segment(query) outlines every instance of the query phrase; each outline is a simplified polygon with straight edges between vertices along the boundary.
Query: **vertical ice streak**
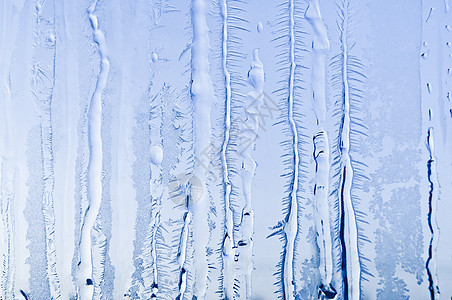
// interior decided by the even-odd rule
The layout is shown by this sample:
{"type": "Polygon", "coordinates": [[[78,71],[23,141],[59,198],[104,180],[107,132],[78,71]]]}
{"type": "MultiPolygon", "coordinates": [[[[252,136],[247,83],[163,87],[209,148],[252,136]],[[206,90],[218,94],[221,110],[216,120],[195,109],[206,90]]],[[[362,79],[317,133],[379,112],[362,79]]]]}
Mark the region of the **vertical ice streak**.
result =
{"type": "Polygon", "coordinates": [[[193,39],[191,49],[192,53],[191,64],[191,95],[193,103],[193,110],[194,118],[193,122],[194,138],[194,151],[195,163],[192,177],[190,181],[189,214],[192,214],[194,257],[194,295],[198,300],[205,299],[208,271],[207,253],[206,249],[209,238],[208,215],[208,205],[209,207],[207,184],[206,186],[208,172],[203,165],[196,160],[202,157],[202,153],[210,147],[211,130],[210,115],[210,106],[213,100],[214,95],[213,88],[209,72],[209,64],[208,60],[209,44],[207,23],[206,19],[207,11],[207,4],[205,0],[192,0],[191,4],[193,39]]]}
{"type": "Polygon", "coordinates": [[[440,230],[437,221],[437,201],[439,197],[438,192],[439,185],[437,176],[435,151],[434,142],[434,131],[432,127],[429,127],[427,135],[427,147],[429,154],[429,159],[427,164],[429,188],[428,207],[428,224],[431,236],[428,251],[428,258],[426,262],[426,266],[429,284],[430,298],[433,300],[440,298],[440,294],[437,270],[437,255],[436,255],[439,238],[439,232],[440,230]]]}
{"type": "Polygon", "coordinates": [[[291,187],[289,195],[289,209],[284,221],[284,226],[283,228],[285,243],[283,254],[283,268],[282,272],[283,282],[283,296],[285,300],[290,300],[294,299],[294,278],[293,274],[294,268],[293,264],[295,239],[298,231],[298,206],[297,197],[299,177],[299,166],[300,162],[298,146],[299,142],[297,129],[294,118],[294,84],[296,63],[295,60],[295,32],[294,9],[294,0],[289,0],[289,32],[290,40],[289,59],[290,63],[289,76],[288,114],[289,122],[293,138],[292,142],[294,163],[293,161],[293,173],[291,187]]]}
{"type": "Polygon", "coordinates": [[[54,34],[55,30],[55,9],[52,1],[50,2],[38,1],[36,4],[36,31],[35,35],[36,39],[35,43],[40,51],[35,54],[35,61],[33,67],[33,79],[32,83],[33,87],[32,92],[38,103],[41,125],[41,144],[43,171],[43,211],[45,231],[47,274],[50,290],[50,294],[53,299],[57,299],[61,296],[60,283],[56,268],[57,261],[55,243],[55,222],[54,199],[54,187],[55,183],[54,168],[52,117],[52,106],[53,94],[55,83],[55,38],[54,34]],[[49,14],[52,21],[46,21],[49,14]],[[49,70],[46,69],[46,65],[50,66],[49,70]]]}
{"type": "Polygon", "coordinates": [[[335,298],[337,292],[331,285],[333,274],[332,246],[328,199],[330,159],[329,152],[330,147],[327,133],[324,128],[326,111],[325,81],[325,57],[330,47],[330,43],[328,39],[326,27],[322,19],[318,0],[314,1],[310,1],[306,10],[305,16],[312,26],[314,31],[312,47],[312,82],[313,106],[317,121],[317,132],[313,138],[314,148],[314,157],[316,164],[314,194],[314,214],[317,236],[317,243],[320,254],[320,260],[319,269],[321,280],[319,288],[319,297],[328,299],[335,298]]]}
{"type": "Polygon", "coordinates": [[[222,61],[223,73],[225,81],[226,96],[225,111],[225,120],[224,124],[225,128],[224,139],[221,150],[221,159],[223,171],[223,176],[225,215],[225,231],[222,248],[223,268],[223,294],[226,299],[233,299],[233,289],[235,276],[234,259],[234,226],[233,213],[230,202],[231,194],[231,183],[229,177],[229,168],[226,153],[230,138],[231,120],[231,77],[227,67],[228,51],[227,45],[228,41],[228,11],[227,0],[222,0],[220,4],[223,23],[222,30],[222,61]]]}
{"type": "MultiPolygon", "coordinates": [[[[12,293],[14,284],[13,280],[14,272],[14,263],[12,255],[13,251],[13,229],[12,225],[13,221],[12,211],[13,213],[14,187],[14,179],[16,172],[14,165],[12,152],[2,148],[4,154],[1,158],[0,163],[0,195],[1,199],[0,206],[1,223],[0,230],[0,258],[1,268],[0,295],[6,299],[12,297],[12,293]]],[[[11,119],[6,116],[6,135],[12,132],[10,126],[11,119]]],[[[6,99],[9,103],[6,103],[6,115],[10,110],[11,106],[10,99],[6,99]]],[[[3,86],[5,94],[10,97],[10,93],[9,86],[3,86]]],[[[6,137],[5,141],[11,142],[11,138],[6,137]]]]}
{"type": "Polygon", "coordinates": [[[329,215],[328,197],[329,177],[329,143],[327,134],[324,130],[320,130],[314,137],[314,156],[316,164],[314,196],[314,202],[315,220],[317,235],[317,243],[320,253],[320,263],[319,268],[321,279],[321,283],[319,287],[322,297],[329,299],[336,297],[336,290],[331,285],[333,274],[332,245],[329,215]]]}
{"type": "Polygon", "coordinates": [[[6,156],[2,158],[0,169],[0,180],[1,202],[0,206],[1,220],[1,239],[0,244],[2,257],[1,258],[2,269],[0,286],[2,295],[4,295],[6,299],[11,296],[11,291],[12,293],[14,283],[12,279],[14,274],[14,267],[12,255],[13,245],[12,241],[13,229],[12,224],[13,220],[12,215],[12,207],[14,196],[14,184],[15,170],[10,161],[6,160],[12,156],[6,156]]]}
{"type": "MultiPolygon", "coordinates": [[[[106,134],[103,141],[104,149],[105,172],[110,175],[110,180],[104,180],[105,183],[109,181],[109,200],[103,202],[111,207],[111,216],[107,215],[102,220],[105,225],[103,232],[110,237],[108,249],[108,258],[110,262],[103,266],[105,283],[113,284],[112,294],[104,297],[120,298],[124,297],[124,293],[130,289],[132,281],[133,265],[134,235],[138,205],[136,200],[137,190],[133,180],[133,165],[136,160],[133,143],[133,130],[136,123],[134,119],[134,110],[138,99],[142,98],[147,86],[143,84],[148,80],[149,65],[151,60],[148,51],[149,40],[145,38],[149,33],[149,1],[135,1],[130,9],[123,9],[130,4],[123,1],[109,1],[110,12],[105,14],[106,20],[112,20],[111,26],[106,26],[105,32],[108,36],[108,56],[112,66],[111,74],[115,74],[109,81],[109,93],[105,97],[104,103],[109,103],[105,115],[111,115],[104,127],[112,130],[105,130],[106,134]],[[108,224],[111,217],[111,232],[108,224]],[[114,268],[114,278],[110,281],[112,277],[114,268]],[[109,164],[111,169],[106,168],[109,164]]],[[[158,129],[155,133],[159,134],[158,129]]]]}
{"type": "Polygon", "coordinates": [[[55,202],[55,224],[56,230],[55,235],[57,258],[57,271],[59,276],[62,299],[74,297],[76,286],[72,274],[76,235],[75,230],[76,225],[74,221],[75,211],[74,199],[75,195],[75,178],[77,151],[77,122],[79,115],[79,100],[79,49],[73,45],[78,43],[75,34],[75,28],[79,28],[74,16],[78,11],[74,2],[68,3],[55,1],[55,13],[57,17],[55,21],[55,35],[60,38],[56,40],[55,49],[56,53],[55,64],[56,82],[54,95],[56,96],[55,105],[61,110],[56,115],[63,114],[65,119],[55,127],[55,135],[58,136],[58,132],[64,132],[64,136],[61,140],[59,150],[54,153],[55,167],[55,188],[54,192],[55,202]],[[59,64],[60,60],[73,62],[59,64]]]}
{"type": "MultiPolygon", "coordinates": [[[[147,238],[150,240],[150,249],[144,249],[147,251],[151,251],[150,255],[152,268],[152,283],[150,286],[150,293],[144,293],[149,294],[151,299],[156,299],[158,294],[158,267],[157,244],[157,237],[160,225],[160,212],[162,192],[157,185],[152,186],[157,189],[157,194],[151,190],[151,193],[154,195],[152,201],[153,200],[151,216],[150,237],[147,238]]],[[[161,180],[161,176],[160,178],[157,180],[161,180]]]]}
{"type": "Polygon", "coordinates": [[[12,294],[14,290],[14,257],[12,256],[14,244],[13,220],[14,186],[14,181],[16,174],[16,158],[13,150],[15,145],[14,141],[12,111],[12,103],[10,73],[11,63],[13,55],[14,44],[14,38],[17,34],[19,23],[19,15],[21,8],[19,4],[7,1],[1,3],[0,17],[1,15],[0,44],[0,117],[1,121],[0,132],[2,139],[0,143],[0,223],[0,298],[9,299],[13,298],[12,294]]]}
{"type": "Polygon", "coordinates": [[[340,236],[342,251],[342,266],[344,290],[344,298],[353,300],[360,298],[360,284],[361,268],[359,259],[358,244],[358,237],[356,217],[351,197],[351,190],[354,172],[351,164],[350,149],[350,95],[348,61],[348,42],[347,38],[349,18],[348,11],[348,1],[345,1],[343,11],[342,22],[339,26],[341,31],[341,51],[342,58],[341,62],[343,99],[343,114],[340,134],[341,174],[339,191],[340,213],[341,217],[340,230],[340,236]]]}
{"type": "Polygon", "coordinates": [[[426,147],[428,152],[427,169],[428,192],[427,221],[428,228],[430,235],[430,239],[425,267],[427,273],[429,294],[431,300],[440,299],[440,291],[438,275],[437,257],[437,253],[440,231],[437,219],[438,200],[441,198],[441,189],[438,169],[441,169],[441,164],[448,162],[442,154],[451,151],[445,147],[444,140],[440,138],[445,136],[448,128],[445,115],[446,108],[444,98],[446,95],[444,88],[444,83],[447,83],[447,78],[444,82],[442,77],[445,73],[445,59],[447,54],[450,57],[449,51],[444,51],[443,36],[441,30],[447,30],[449,18],[447,11],[435,11],[435,15],[430,12],[436,10],[431,5],[430,1],[422,1],[422,43],[419,64],[420,62],[421,94],[422,92],[421,105],[423,113],[423,129],[426,135],[426,147]]]}
{"type": "Polygon", "coordinates": [[[151,139],[150,157],[151,163],[151,175],[152,175],[150,188],[151,194],[151,222],[149,228],[149,232],[146,237],[146,241],[143,253],[143,260],[145,265],[151,265],[151,268],[143,270],[143,278],[146,289],[144,294],[152,299],[156,299],[158,295],[158,280],[159,276],[158,271],[157,238],[160,228],[160,216],[162,203],[162,199],[164,191],[163,170],[162,164],[163,158],[163,137],[162,128],[165,120],[164,109],[165,104],[157,103],[151,103],[151,116],[149,124],[151,139]]]}
{"type": "Polygon", "coordinates": [[[179,290],[179,294],[176,300],[184,300],[184,294],[186,290],[187,286],[187,270],[185,265],[186,263],[187,248],[188,244],[189,232],[189,225],[191,221],[192,215],[190,212],[185,212],[183,220],[183,225],[181,237],[180,244],[178,251],[178,256],[177,256],[180,269],[179,290]]]}
{"type": "Polygon", "coordinates": [[[89,205],[85,213],[81,230],[80,249],[80,261],[78,267],[78,286],[80,299],[91,299],[93,296],[94,287],[92,278],[93,274],[92,255],[91,232],[99,212],[102,195],[102,141],[101,136],[102,114],[102,94],[105,88],[109,71],[110,64],[106,54],[105,38],[103,33],[98,27],[97,17],[93,14],[97,4],[97,0],[95,0],[90,6],[87,11],[93,32],[93,39],[98,46],[100,58],[100,72],[98,76],[95,89],[91,101],[88,114],[88,132],[90,149],[89,151],[88,174],[88,183],[87,192],[89,201],[89,205]]]}
{"type": "Polygon", "coordinates": [[[153,273],[153,282],[151,286],[151,299],[153,299],[157,298],[158,290],[158,273],[157,262],[158,258],[157,253],[157,245],[156,247],[157,240],[157,236],[160,223],[160,212],[157,210],[153,215],[152,234],[151,232],[152,238],[151,236],[152,242],[152,251],[153,273]]]}
{"type": "Polygon", "coordinates": [[[241,139],[238,148],[241,158],[241,173],[242,187],[245,200],[245,205],[242,212],[241,221],[239,225],[239,240],[237,243],[239,262],[239,267],[244,271],[246,280],[246,299],[251,299],[252,285],[251,278],[252,280],[253,260],[252,256],[253,246],[254,220],[254,212],[252,206],[251,187],[257,164],[252,155],[255,147],[255,142],[258,137],[261,113],[265,104],[264,85],[264,70],[263,65],[259,58],[258,48],[253,50],[253,59],[248,75],[249,82],[254,89],[248,93],[246,98],[244,116],[241,126],[241,139]]]}

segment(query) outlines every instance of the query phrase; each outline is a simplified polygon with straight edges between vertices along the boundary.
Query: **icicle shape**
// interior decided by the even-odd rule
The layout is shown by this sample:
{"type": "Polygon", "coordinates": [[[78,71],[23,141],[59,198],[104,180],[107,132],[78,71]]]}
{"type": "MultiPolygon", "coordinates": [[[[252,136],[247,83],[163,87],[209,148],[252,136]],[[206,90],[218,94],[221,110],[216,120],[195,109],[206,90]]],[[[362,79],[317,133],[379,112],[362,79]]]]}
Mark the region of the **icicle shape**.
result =
{"type": "Polygon", "coordinates": [[[254,213],[252,206],[251,186],[257,165],[252,155],[255,147],[255,142],[258,136],[260,117],[265,104],[264,85],[264,71],[262,62],[259,59],[259,54],[258,49],[254,49],[253,54],[253,60],[251,63],[251,67],[248,73],[248,78],[254,90],[247,94],[240,132],[242,141],[239,142],[238,148],[241,158],[241,170],[240,170],[243,192],[245,200],[245,205],[242,212],[241,221],[238,227],[240,240],[237,243],[237,249],[239,260],[239,267],[243,270],[246,280],[246,299],[251,299],[252,285],[252,277],[253,261],[252,257],[253,245],[254,219],[254,213]]]}
{"type": "Polygon", "coordinates": [[[93,227],[99,212],[102,196],[102,141],[101,134],[102,112],[102,94],[106,86],[110,66],[110,62],[106,55],[106,51],[105,38],[103,32],[99,29],[96,15],[93,14],[98,1],[94,1],[87,10],[93,33],[93,39],[98,46],[100,58],[100,72],[98,76],[95,90],[91,99],[88,115],[88,132],[90,149],[88,167],[88,184],[87,191],[89,202],[89,206],[86,210],[84,217],[81,231],[80,248],[80,262],[78,268],[78,275],[77,280],[80,297],[81,300],[88,299],[92,299],[94,290],[92,256],[93,252],[92,245],[92,233],[93,227]]]}
{"type": "Polygon", "coordinates": [[[314,204],[315,220],[317,236],[317,243],[320,253],[320,259],[319,270],[321,279],[321,283],[319,287],[322,298],[331,299],[337,295],[336,290],[331,285],[333,274],[332,245],[330,224],[329,215],[328,194],[329,180],[329,144],[328,137],[325,131],[321,130],[314,137],[314,157],[316,164],[314,196],[314,204]]]}
{"type": "Polygon", "coordinates": [[[336,296],[336,291],[331,285],[333,275],[332,244],[329,215],[328,192],[329,188],[330,150],[328,135],[324,128],[326,112],[325,79],[325,68],[326,70],[325,57],[327,52],[330,48],[330,43],[328,39],[326,27],[322,19],[318,1],[310,1],[305,13],[305,16],[313,28],[314,32],[314,39],[312,45],[312,84],[313,104],[314,110],[317,120],[317,132],[313,138],[314,146],[314,158],[316,163],[314,195],[314,217],[316,226],[317,238],[317,243],[320,253],[320,259],[319,270],[321,278],[321,282],[319,286],[319,295],[321,299],[325,298],[330,299],[336,296]]]}
{"type": "MultiPolygon", "coordinates": [[[[194,295],[198,300],[205,299],[208,272],[207,247],[209,236],[208,218],[209,198],[206,182],[209,170],[199,160],[202,156],[204,151],[210,148],[211,138],[210,106],[213,101],[214,95],[213,87],[209,73],[209,47],[208,30],[206,17],[207,13],[207,4],[205,0],[192,0],[192,4],[191,8],[193,37],[191,51],[192,49],[191,70],[191,96],[193,103],[194,155],[195,159],[195,163],[192,176],[189,183],[190,193],[188,206],[189,210],[188,216],[192,215],[192,221],[194,256],[194,295]]],[[[210,167],[210,161],[206,164],[210,167]]]]}

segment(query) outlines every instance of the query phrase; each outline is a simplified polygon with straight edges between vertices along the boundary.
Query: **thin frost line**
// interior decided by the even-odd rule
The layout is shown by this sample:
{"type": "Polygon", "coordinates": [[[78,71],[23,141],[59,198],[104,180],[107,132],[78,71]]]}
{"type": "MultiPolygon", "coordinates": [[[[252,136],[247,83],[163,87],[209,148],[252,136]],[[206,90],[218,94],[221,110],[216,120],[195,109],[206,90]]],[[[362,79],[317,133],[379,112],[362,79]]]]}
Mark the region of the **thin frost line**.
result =
{"type": "Polygon", "coordinates": [[[152,235],[152,250],[153,272],[153,283],[151,287],[151,299],[155,299],[157,298],[158,290],[158,270],[157,259],[158,261],[156,242],[157,244],[157,239],[158,229],[160,225],[160,212],[156,212],[154,216],[155,219],[155,223],[153,224],[152,235]]]}
{"type": "Polygon", "coordinates": [[[155,105],[154,101],[158,97],[153,97],[150,104],[151,108],[149,123],[150,141],[151,141],[150,156],[151,169],[149,181],[150,181],[151,211],[151,219],[145,241],[149,241],[149,244],[145,243],[142,255],[144,265],[152,265],[152,268],[145,268],[142,277],[144,282],[145,290],[144,295],[152,299],[156,299],[159,291],[158,257],[157,250],[157,242],[161,224],[160,220],[160,216],[162,205],[162,200],[165,188],[163,184],[163,169],[162,165],[163,157],[163,137],[162,130],[164,119],[164,108],[160,105],[155,105]],[[152,279],[152,284],[148,285],[152,279]]]}
{"type": "Polygon", "coordinates": [[[161,222],[160,221],[161,200],[163,196],[163,190],[160,183],[162,178],[161,171],[161,166],[160,165],[152,169],[157,171],[158,179],[154,179],[153,185],[151,181],[151,188],[155,188],[155,192],[151,192],[152,205],[151,208],[151,220],[145,242],[149,240],[149,244],[146,242],[142,252],[143,265],[152,265],[152,268],[144,268],[142,276],[145,288],[144,295],[148,296],[149,294],[151,299],[156,299],[159,291],[159,286],[158,281],[159,277],[158,272],[158,265],[157,242],[161,222]],[[151,280],[152,284],[148,285],[151,280]]]}
{"type": "Polygon", "coordinates": [[[284,228],[285,241],[283,263],[283,297],[287,300],[293,300],[295,287],[294,284],[293,268],[294,250],[294,245],[298,230],[298,206],[297,199],[299,175],[299,165],[298,134],[294,118],[294,81],[296,64],[295,61],[295,39],[294,6],[294,0],[289,0],[289,23],[290,45],[290,51],[289,55],[290,63],[289,88],[288,105],[288,117],[293,137],[293,150],[294,160],[293,179],[289,196],[290,198],[289,210],[285,219],[284,228]]]}
{"type": "Polygon", "coordinates": [[[184,294],[186,290],[187,286],[187,271],[185,267],[187,250],[188,241],[189,233],[189,227],[191,220],[191,214],[189,211],[184,214],[183,220],[184,222],[181,237],[180,245],[178,255],[178,261],[180,270],[179,287],[179,294],[176,300],[184,300],[184,294]]]}
{"type": "MultiPolygon", "coordinates": [[[[12,209],[11,207],[14,201],[14,179],[16,171],[12,161],[11,162],[13,154],[6,150],[7,154],[2,159],[0,167],[0,184],[1,200],[0,205],[2,226],[0,230],[1,238],[0,236],[1,256],[1,280],[0,285],[2,289],[2,293],[5,297],[5,299],[12,295],[14,284],[13,278],[14,276],[13,251],[14,243],[12,243],[13,234],[13,220],[12,209]]],[[[10,103],[7,103],[8,109],[9,110],[10,103]]],[[[10,124],[7,120],[7,127],[10,124]]],[[[9,91],[9,86],[5,88],[9,91]]],[[[7,101],[10,100],[9,94],[8,97],[7,101]]],[[[9,127],[6,132],[10,132],[9,127]]]]}
{"type": "Polygon", "coordinates": [[[343,93],[343,119],[341,129],[341,140],[340,144],[341,156],[342,173],[340,192],[341,214],[341,242],[343,251],[342,256],[342,263],[344,283],[344,295],[345,299],[355,300],[360,298],[360,279],[361,269],[359,259],[358,247],[356,218],[351,197],[351,189],[354,171],[351,164],[350,149],[350,89],[348,80],[348,47],[347,43],[348,11],[348,0],[344,4],[342,24],[340,28],[341,32],[342,63],[343,93]]]}
{"type": "MultiPolygon", "coordinates": [[[[428,207],[427,220],[430,236],[426,263],[425,264],[428,280],[428,286],[430,298],[432,300],[440,299],[440,292],[437,268],[437,250],[439,239],[439,227],[437,221],[437,210],[440,188],[437,170],[437,158],[435,154],[435,125],[439,120],[434,113],[441,115],[441,106],[435,105],[436,100],[442,93],[442,79],[438,77],[437,89],[432,88],[435,84],[434,79],[428,76],[436,72],[441,75],[441,67],[443,60],[441,50],[435,46],[435,35],[431,34],[444,25],[442,18],[447,15],[447,1],[445,9],[444,15],[431,15],[434,10],[426,1],[421,1],[423,16],[428,15],[422,23],[422,51],[427,50],[420,55],[420,70],[421,80],[423,84],[422,97],[423,109],[426,117],[423,121],[426,134],[426,146],[429,156],[427,162],[427,177],[429,189],[428,194],[428,207]],[[431,57],[429,62],[425,53],[429,53],[434,57],[431,57]],[[439,65],[434,64],[432,61],[437,61],[439,65]]],[[[437,41],[441,41],[440,34],[437,41]]],[[[438,130],[441,131],[441,126],[438,126],[438,130]]]]}
{"type": "Polygon", "coordinates": [[[436,161],[434,143],[434,132],[432,127],[429,127],[427,134],[427,147],[429,154],[429,159],[427,164],[429,188],[428,215],[428,224],[431,235],[428,252],[428,258],[426,262],[426,266],[428,277],[430,296],[431,300],[439,299],[440,295],[437,270],[437,249],[439,238],[439,228],[436,215],[437,210],[438,192],[439,185],[436,170],[436,161]]]}
{"type": "Polygon", "coordinates": [[[226,151],[229,144],[231,123],[231,81],[230,74],[227,67],[227,62],[228,52],[227,48],[228,36],[228,13],[227,0],[222,0],[220,4],[223,23],[222,32],[222,61],[223,73],[225,80],[226,99],[225,106],[225,130],[224,139],[221,150],[221,158],[223,169],[223,179],[225,206],[225,235],[223,241],[222,250],[223,266],[222,270],[223,288],[223,292],[226,299],[233,299],[233,289],[235,276],[234,267],[234,242],[233,229],[234,225],[233,216],[233,212],[230,206],[231,185],[229,177],[229,168],[226,156],[226,151]]]}
{"type": "MultiPolygon", "coordinates": [[[[154,169],[159,171],[157,173],[159,177],[157,180],[154,180],[154,185],[150,186],[155,188],[155,193],[152,193],[152,201],[154,202],[152,206],[151,217],[150,236],[151,246],[149,250],[145,249],[146,252],[151,251],[152,271],[153,273],[151,289],[151,299],[156,299],[159,291],[158,278],[159,280],[158,267],[158,262],[157,245],[158,235],[160,227],[160,223],[161,203],[163,195],[163,189],[159,183],[162,179],[162,172],[161,161],[154,169]]],[[[145,254],[144,257],[148,257],[145,254]]]]}

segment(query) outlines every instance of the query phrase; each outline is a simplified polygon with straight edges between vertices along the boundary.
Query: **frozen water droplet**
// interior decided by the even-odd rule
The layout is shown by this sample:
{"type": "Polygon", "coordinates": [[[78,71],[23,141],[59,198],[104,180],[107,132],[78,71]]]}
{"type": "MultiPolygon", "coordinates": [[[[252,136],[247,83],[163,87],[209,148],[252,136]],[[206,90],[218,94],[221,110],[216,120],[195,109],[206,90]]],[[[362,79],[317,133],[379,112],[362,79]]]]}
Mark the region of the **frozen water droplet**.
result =
{"type": "Polygon", "coordinates": [[[150,152],[150,158],[151,162],[155,165],[158,165],[162,163],[163,157],[163,150],[160,146],[156,145],[155,145],[151,147],[150,152]]]}
{"type": "Polygon", "coordinates": [[[157,53],[153,52],[151,56],[153,62],[156,63],[154,62],[158,61],[159,57],[158,57],[157,53]]]}
{"type": "Polygon", "coordinates": [[[248,75],[251,85],[256,89],[260,91],[263,90],[264,78],[263,65],[261,61],[259,59],[259,51],[258,49],[254,49],[253,54],[253,60],[251,63],[251,67],[248,73],[248,75]]]}
{"type": "Polygon", "coordinates": [[[421,56],[423,59],[427,59],[429,55],[429,50],[421,54],[421,56]]]}
{"type": "Polygon", "coordinates": [[[260,20],[257,25],[257,30],[260,34],[262,32],[263,28],[263,24],[260,20]]]}
{"type": "Polygon", "coordinates": [[[431,94],[432,90],[431,84],[429,83],[427,83],[427,89],[430,94],[431,94]]]}
{"type": "Polygon", "coordinates": [[[194,175],[191,179],[190,181],[191,191],[191,201],[194,203],[198,202],[201,198],[204,191],[203,189],[203,185],[201,181],[198,177],[194,175]]]}
{"type": "Polygon", "coordinates": [[[428,47],[428,45],[429,45],[427,41],[424,41],[423,44],[423,46],[428,47]]]}
{"type": "Polygon", "coordinates": [[[451,48],[451,43],[450,42],[446,42],[446,46],[450,48],[451,48]]]}
{"type": "Polygon", "coordinates": [[[446,30],[450,31],[448,32],[452,31],[452,27],[450,25],[447,25],[445,26],[446,30]]]}

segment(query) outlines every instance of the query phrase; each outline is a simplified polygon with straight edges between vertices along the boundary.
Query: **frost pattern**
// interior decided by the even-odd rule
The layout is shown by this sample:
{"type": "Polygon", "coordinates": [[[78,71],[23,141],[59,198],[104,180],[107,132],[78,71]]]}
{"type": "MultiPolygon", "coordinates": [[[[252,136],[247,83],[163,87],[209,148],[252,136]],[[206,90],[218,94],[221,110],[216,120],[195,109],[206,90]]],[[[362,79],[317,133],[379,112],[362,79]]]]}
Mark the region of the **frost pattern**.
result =
{"type": "Polygon", "coordinates": [[[447,298],[452,296],[450,249],[452,170],[452,29],[450,5],[448,0],[408,2],[340,0],[279,0],[274,3],[256,0],[208,0],[68,1],[1,1],[0,6],[0,299],[370,299],[447,298]]]}

